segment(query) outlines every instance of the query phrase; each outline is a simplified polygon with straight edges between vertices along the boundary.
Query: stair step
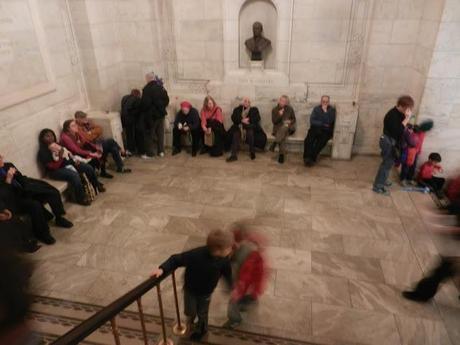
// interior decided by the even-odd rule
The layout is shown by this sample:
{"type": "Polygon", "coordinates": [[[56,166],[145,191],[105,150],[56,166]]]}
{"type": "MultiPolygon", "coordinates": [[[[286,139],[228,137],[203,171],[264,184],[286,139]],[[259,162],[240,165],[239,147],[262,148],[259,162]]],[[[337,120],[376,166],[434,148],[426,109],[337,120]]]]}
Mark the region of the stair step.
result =
{"type": "MultiPolygon", "coordinates": [[[[101,306],[41,296],[34,296],[28,318],[31,322],[32,329],[40,339],[40,344],[49,344],[101,309],[101,306]]],[[[316,345],[312,343],[272,336],[238,330],[231,330],[220,327],[210,326],[208,336],[200,343],[210,345],[256,345],[316,345]]],[[[124,311],[117,316],[117,324],[120,336],[121,345],[144,345],[139,314],[131,311],[124,311]]],[[[92,334],[80,344],[97,345],[115,344],[109,321],[92,334]]],[[[156,344],[160,336],[161,328],[160,317],[148,314],[144,314],[148,339],[150,344],[156,344]]],[[[185,345],[197,344],[184,338],[178,338],[171,334],[171,330],[174,323],[173,319],[166,319],[167,328],[170,338],[174,340],[174,344],[185,345]]]]}

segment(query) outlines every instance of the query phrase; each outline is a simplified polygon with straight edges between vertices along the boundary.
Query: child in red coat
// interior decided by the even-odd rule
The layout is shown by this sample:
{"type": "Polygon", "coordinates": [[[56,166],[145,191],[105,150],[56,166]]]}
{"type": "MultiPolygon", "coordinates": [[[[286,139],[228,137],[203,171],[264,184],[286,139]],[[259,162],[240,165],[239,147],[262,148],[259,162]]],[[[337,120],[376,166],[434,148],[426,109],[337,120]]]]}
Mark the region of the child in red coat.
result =
{"type": "Polygon", "coordinates": [[[251,304],[257,301],[264,291],[267,274],[266,262],[263,253],[263,239],[256,234],[243,229],[238,229],[234,231],[235,243],[235,249],[232,257],[232,261],[234,280],[234,286],[232,291],[227,314],[228,320],[223,327],[232,328],[237,326],[242,322],[241,311],[243,311],[251,304]]]}
{"type": "Polygon", "coordinates": [[[438,197],[442,197],[442,190],[445,182],[445,178],[435,176],[433,175],[439,172],[442,172],[442,168],[439,163],[442,161],[441,157],[439,153],[430,153],[428,161],[423,164],[420,168],[418,175],[418,179],[419,184],[429,187],[431,191],[435,193],[438,197]]]}

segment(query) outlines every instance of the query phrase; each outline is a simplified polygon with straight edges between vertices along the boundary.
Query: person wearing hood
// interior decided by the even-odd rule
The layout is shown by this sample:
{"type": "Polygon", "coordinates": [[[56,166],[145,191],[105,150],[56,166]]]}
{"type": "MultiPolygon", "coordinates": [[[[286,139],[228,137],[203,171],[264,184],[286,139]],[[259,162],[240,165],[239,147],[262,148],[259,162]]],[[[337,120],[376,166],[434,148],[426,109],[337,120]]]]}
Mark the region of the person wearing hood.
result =
{"type": "Polygon", "coordinates": [[[142,91],[141,106],[141,110],[145,126],[145,139],[146,143],[145,148],[147,153],[141,157],[145,159],[153,157],[155,154],[155,145],[158,156],[163,157],[164,155],[164,123],[167,112],[166,108],[169,104],[169,97],[167,92],[163,85],[163,81],[152,72],[146,74],[145,79],[147,84],[144,87],[142,91]]]}
{"type": "Polygon", "coordinates": [[[223,122],[223,115],[221,107],[219,107],[211,96],[205,97],[201,111],[201,126],[204,133],[204,145],[201,151],[201,154],[207,153],[211,156],[215,157],[223,155],[225,138],[225,130],[223,122]]]}
{"type": "Polygon", "coordinates": [[[181,152],[182,148],[181,140],[183,136],[189,135],[191,140],[192,146],[192,156],[194,157],[197,153],[201,135],[202,135],[201,127],[200,118],[198,111],[193,107],[191,103],[187,101],[183,101],[180,105],[181,109],[176,115],[174,124],[173,133],[173,150],[172,155],[175,155],[181,152]]]}

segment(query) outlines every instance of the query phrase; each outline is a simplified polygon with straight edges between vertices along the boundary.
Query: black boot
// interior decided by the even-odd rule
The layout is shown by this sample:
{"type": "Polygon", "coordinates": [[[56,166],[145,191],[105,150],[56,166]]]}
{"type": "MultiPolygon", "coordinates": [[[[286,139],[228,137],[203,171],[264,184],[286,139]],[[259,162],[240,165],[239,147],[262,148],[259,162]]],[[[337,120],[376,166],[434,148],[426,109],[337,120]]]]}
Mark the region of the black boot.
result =
{"type": "Polygon", "coordinates": [[[281,164],[283,164],[285,160],[284,154],[280,154],[278,158],[278,162],[281,164]]]}
{"type": "Polygon", "coordinates": [[[250,154],[250,158],[251,160],[255,160],[256,156],[255,152],[251,152],[250,154]]]}
{"type": "Polygon", "coordinates": [[[72,228],[74,224],[65,218],[61,216],[60,217],[56,217],[56,218],[55,222],[56,226],[64,228],[72,228]]]}

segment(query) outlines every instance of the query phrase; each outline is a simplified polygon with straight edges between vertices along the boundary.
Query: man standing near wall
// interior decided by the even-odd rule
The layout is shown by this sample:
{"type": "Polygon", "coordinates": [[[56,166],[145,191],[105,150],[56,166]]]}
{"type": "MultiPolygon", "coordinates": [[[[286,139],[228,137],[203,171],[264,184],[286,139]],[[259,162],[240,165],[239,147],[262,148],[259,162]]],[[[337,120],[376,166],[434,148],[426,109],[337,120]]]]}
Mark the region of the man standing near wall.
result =
{"type": "Polygon", "coordinates": [[[383,134],[380,138],[379,146],[381,150],[382,162],[379,167],[373,186],[373,191],[380,194],[389,195],[390,193],[387,188],[392,184],[388,180],[391,169],[395,161],[399,155],[399,148],[401,139],[405,129],[410,119],[414,105],[414,100],[409,95],[400,96],[395,107],[394,107],[385,115],[384,122],[383,134]]]}
{"type": "Polygon", "coordinates": [[[141,103],[141,107],[143,114],[145,125],[145,136],[147,156],[142,156],[144,158],[155,156],[154,149],[155,142],[157,147],[157,153],[160,157],[164,157],[164,123],[167,113],[166,109],[169,104],[169,97],[167,92],[163,86],[163,81],[152,72],[146,74],[145,79],[147,83],[143,89],[141,103]]]}

